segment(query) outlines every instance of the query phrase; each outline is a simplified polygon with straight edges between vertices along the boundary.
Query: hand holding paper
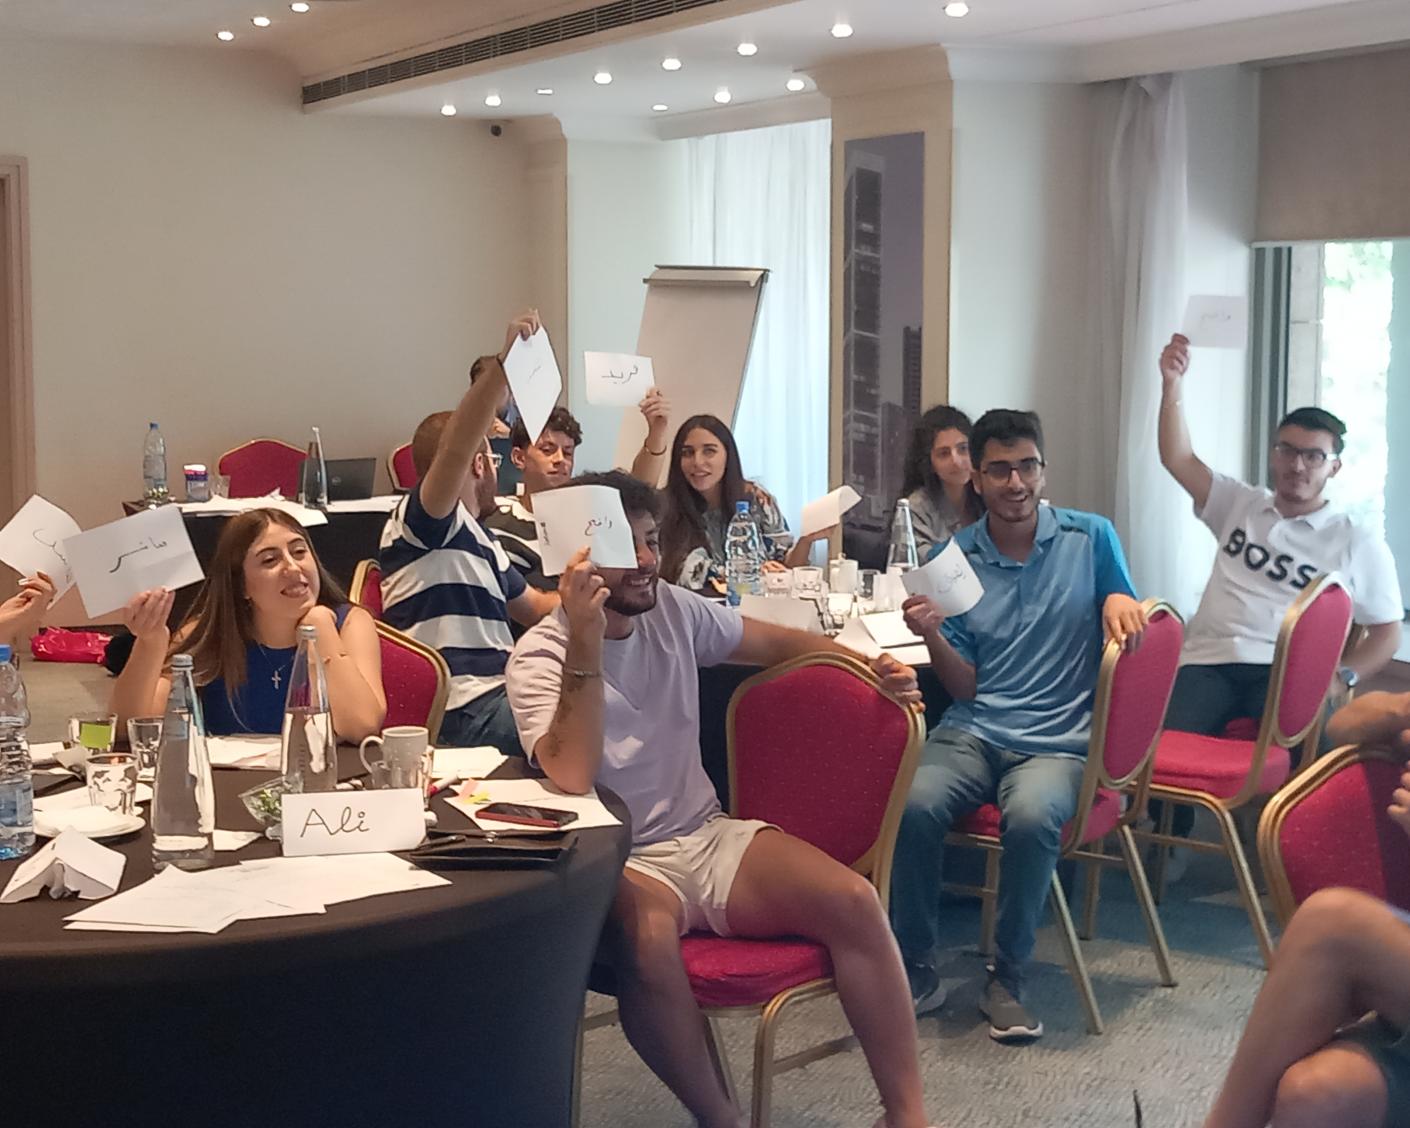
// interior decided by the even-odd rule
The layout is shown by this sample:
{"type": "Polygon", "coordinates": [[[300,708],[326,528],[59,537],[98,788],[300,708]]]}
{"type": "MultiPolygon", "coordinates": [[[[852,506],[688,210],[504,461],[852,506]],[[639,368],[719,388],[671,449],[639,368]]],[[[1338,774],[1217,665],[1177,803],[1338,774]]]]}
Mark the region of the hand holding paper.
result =
{"type": "Polygon", "coordinates": [[[803,507],[800,531],[801,537],[808,537],[839,524],[843,515],[859,503],[861,499],[857,491],[849,485],[844,485],[809,503],[803,507]]]}
{"type": "Polygon", "coordinates": [[[923,566],[901,574],[901,581],[909,595],[924,595],[930,597],[947,617],[962,614],[973,608],[983,596],[984,590],[967,558],[955,540],[951,539],[944,548],[923,566]]]}
{"type": "Polygon", "coordinates": [[[594,485],[570,486],[539,492],[534,497],[534,520],[537,527],[542,568],[545,575],[557,575],[563,572],[573,554],[585,546],[589,546],[591,560],[601,567],[633,569],[637,565],[634,539],[617,490],[606,486],[594,485]]]}
{"type": "Polygon", "coordinates": [[[122,608],[132,596],[153,588],[175,589],[203,580],[203,572],[193,550],[178,508],[173,505],[155,508],[100,526],[62,542],[89,617],[95,617],[122,608]]]}
{"type": "Polygon", "coordinates": [[[637,405],[654,385],[654,376],[651,358],[637,355],[599,352],[584,352],[585,387],[588,402],[595,405],[628,407],[637,405]]]}
{"type": "Polygon", "coordinates": [[[1192,346],[1225,349],[1244,349],[1248,342],[1248,303],[1246,298],[1235,296],[1191,295],[1187,307],[1182,332],[1192,346]]]}
{"type": "Polygon", "coordinates": [[[73,586],[74,578],[64,546],[65,541],[82,532],[71,516],[39,495],[33,495],[0,532],[0,559],[27,577],[42,572],[53,578],[56,598],[64,594],[73,586]]]}
{"type": "Polygon", "coordinates": [[[529,337],[516,336],[505,358],[503,367],[531,443],[536,443],[562,391],[562,378],[546,330],[541,327],[529,337]]]}

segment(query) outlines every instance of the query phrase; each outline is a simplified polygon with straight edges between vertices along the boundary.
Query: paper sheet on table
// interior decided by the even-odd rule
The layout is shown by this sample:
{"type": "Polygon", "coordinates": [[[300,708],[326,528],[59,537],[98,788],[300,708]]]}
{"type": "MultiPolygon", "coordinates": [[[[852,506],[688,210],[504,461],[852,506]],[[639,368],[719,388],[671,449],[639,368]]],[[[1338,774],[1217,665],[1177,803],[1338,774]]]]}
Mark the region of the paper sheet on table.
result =
{"type": "Polygon", "coordinates": [[[968,559],[955,539],[951,538],[942,550],[921,567],[901,574],[901,581],[908,594],[929,596],[946,616],[961,615],[972,609],[982,598],[984,590],[968,559]]]}
{"type": "Polygon", "coordinates": [[[85,900],[92,900],[111,895],[119,888],[126,861],[125,856],[77,832],[66,830],[23,862],[15,871],[0,897],[0,904],[12,903],[35,896],[47,885],[53,899],[72,893],[85,900]]]}
{"type": "Polygon", "coordinates": [[[186,873],[172,865],[147,881],[64,919],[91,929],[111,924],[124,926],[122,930],[190,931],[214,934],[239,918],[243,911],[258,905],[251,899],[235,895],[220,887],[202,887],[197,874],[186,873]]]}
{"type": "Polygon", "coordinates": [[[37,767],[42,767],[58,763],[58,754],[64,750],[64,744],[61,740],[30,744],[30,751],[32,764],[37,767]]]}
{"type": "Polygon", "coordinates": [[[434,750],[431,774],[434,778],[457,775],[463,780],[481,780],[506,763],[507,757],[492,746],[473,747],[439,747],[434,750]]]}
{"type": "Polygon", "coordinates": [[[401,499],[401,495],[379,495],[367,498],[329,501],[328,513],[390,513],[401,499]]]}
{"type": "Polygon", "coordinates": [[[923,644],[923,640],[912,632],[905,624],[903,613],[899,611],[889,611],[865,615],[860,620],[877,645],[885,649],[890,649],[923,644]]]}
{"type": "MultiPolygon", "coordinates": [[[[80,786],[55,794],[38,797],[33,800],[33,809],[37,812],[50,813],[90,806],[87,787],[80,783],[80,786]]],[[[152,799],[153,793],[150,785],[140,782],[135,785],[134,802],[140,804],[148,802],[152,799]]]]}
{"type": "Polygon", "coordinates": [[[630,407],[637,405],[654,385],[652,358],[636,355],[588,351],[584,353],[586,399],[592,405],[630,407]]]}
{"type": "Polygon", "coordinates": [[[94,617],[116,611],[135,595],[150,588],[165,587],[172,590],[202,581],[204,575],[183,524],[181,512],[174,506],[162,506],[111,522],[70,538],[62,542],[88,615],[94,617]]]}
{"type": "Polygon", "coordinates": [[[1248,343],[1248,300],[1243,296],[1191,295],[1188,302],[1182,330],[1192,346],[1225,349],[1244,349],[1248,343]]]}
{"type": "Polygon", "coordinates": [[[237,851],[264,837],[263,833],[259,831],[236,831],[220,829],[215,829],[213,833],[213,847],[218,852],[230,852],[237,851]]]}
{"type": "Polygon", "coordinates": [[[241,498],[226,498],[216,497],[204,502],[180,502],[179,507],[182,512],[198,516],[225,516],[240,513],[259,508],[275,508],[292,516],[306,528],[328,524],[327,515],[320,510],[304,506],[295,501],[284,499],[276,494],[263,497],[241,498]]]}
{"type": "Polygon", "coordinates": [[[245,736],[207,736],[208,753],[212,767],[232,767],[250,769],[278,770],[281,765],[281,742],[279,737],[264,735],[245,736]]]}
{"type": "Polygon", "coordinates": [[[620,493],[611,487],[599,485],[569,485],[535,494],[533,516],[538,532],[538,545],[543,573],[548,576],[561,575],[571,557],[584,546],[590,547],[591,561],[603,567],[634,569],[637,563],[633,535],[622,505],[620,493]]]}
{"type": "Polygon", "coordinates": [[[800,535],[805,537],[839,524],[843,515],[860,502],[860,495],[849,485],[844,485],[819,498],[804,505],[801,518],[800,535]]]}
{"type": "Polygon", "coordinates": [[[528,339],[516,336],[503,365],[517,407],[523,420],[531,443],[536,443],[562,391],[562,380],[546,329],[541,328],[528,339]]]}
{"type": "Polygon", "coordinates": [[[56,598],[65,594],[75,583],[64,545],[65,541],[80,534],[81,529],[68,513],[36,494],[32,496],[0,531],[0,560],[14,568],[24,576],[31,576],[42,570],[54,580],[56,587],[56,598]]]}
{"type": "MultiPolygon", "coordinates": [[[[578,818],[563,829],[571,830],[620,825],[620,821],[606,807],[594,791],[586,795],[567,794],[547,780],[530,779],[482,780],[474,787],[474,795],[489,795],[487,802],[505,802],[578,812],[578,818]]],[[[549,831],[489,819],[481,820],[475,813],[486,804],[472,802],[468,794],[450,800],[451,804],[469,816],[483,830],[544,833],[549,831]]]]}
{"type": "Polygon", "coordinates": [[[792,597],[768,597],[745,593],[741,598],[740,613],[748,618],[806,632],[821,633],[822,627],[816,604],[810,600],[792,597]]]}
{"type": "Polygon", "coordinates": [[[314,892],[328,905],[398,892],[411,891],[449,885],[450,881],[394,855],[368,854],[314,856],[292,858],[280,857],[241,862],[241,869],[269,871],[269,879],[277,883],[273,889],[286,895],[303,890],[314,892]]]}

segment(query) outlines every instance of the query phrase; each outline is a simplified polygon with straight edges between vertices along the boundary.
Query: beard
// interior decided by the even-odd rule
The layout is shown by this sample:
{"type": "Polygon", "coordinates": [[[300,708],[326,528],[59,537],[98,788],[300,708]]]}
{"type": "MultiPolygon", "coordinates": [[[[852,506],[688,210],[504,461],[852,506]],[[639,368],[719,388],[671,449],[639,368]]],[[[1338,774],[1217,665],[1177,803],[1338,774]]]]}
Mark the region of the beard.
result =
{"type": "MultiPolygon", "coordinates": [[[[651,610],[656,605],[658,576],[652,572],[649,586],[614,589],[605,602],[605,607],[618,614],[629,617],[639,615],[651,610]]],[[[630,573],[626,578],[627,580],[643,578],[637,573],[630,573]]]]}

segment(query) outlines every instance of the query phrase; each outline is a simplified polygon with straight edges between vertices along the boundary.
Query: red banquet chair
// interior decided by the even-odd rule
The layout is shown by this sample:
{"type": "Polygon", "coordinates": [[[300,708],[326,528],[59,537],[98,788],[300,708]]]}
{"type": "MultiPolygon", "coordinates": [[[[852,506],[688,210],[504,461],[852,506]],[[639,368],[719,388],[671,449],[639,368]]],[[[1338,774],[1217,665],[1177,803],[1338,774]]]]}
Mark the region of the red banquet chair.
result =
{"type": "MultiPolygon", "coordinates": [[[[845,655],[822,653],[801,656],[752,676],[733,693],[727,716],[731,815],[765,820],[808,842],[867,877],[886,905],[895,839],[924,738],[923,715],[884,692],[878,679],[866,665],[845,655]]],[[[792,1004],[836,993],[826,948],[799,938],[755,940],[691,933],[681,939],[682,956],[696,1000],[701,1008],[713,1061],[732,1097],[735,1089],[713,1022],[723,1016],[757,1017],[751,1128],[768,1128],[774,1076],[851,1047],[855,1039],[848,1035],[777,1058],[773,1052],[779,1020],[792,1004]]],[[[615,1021],[615,1011],[586,1019],[583,1030],[615,1021]]]]}
{"type": "Polygon", "coordinates": [[[298,496],[300,467],[307,453],[302,449],[276,439],[260,438],[245,443],[224,453],[217,462],[218,473],[229,477],[229,496],[233,498],[246,497],[263,497],[278,488],[284,498],[293,500],[298,496]]]}
{"type": "Polygon", "coordinates": [[[449,692],[450,674],[444,658],[436,651],[380,621],[375,623],[380,645],[383,685],[388,705],[383,727],[398,725],[420,725],[426,727],[432,746],[437,742],[449,692]]]}
{"type": "Polygon", "coordinates": [[[351,597],[354,602],[368,611],[375,620],[381,620],[383,615],[380,566],[378,560],[369,558],[359,562],[354,572],[351,587],[351,597]]]}
{"type": "MultiPolygon", "coordinates": [[[[1183,621],[1173,607],[1163,601],[1149,600],[1144,604],[1149,621],[1140,647],[1127,653],[1113,640],[1105,645],[1096,689],[1089,746],[1075,815],[1064,829],[1061,857],[1090,862],[1083,938],[1094,932],[1099,878],[1104,865],[1125,865],[1141,909],[1162,985],[1175,987],[1168,949],[1132,833],[1133,824],[1144,813],[1155,753],[1175,679],[1184,635],[1183,621]],[[1116,833],[1122,856],[1106,855],[1100,848],[1107,836],[1116,833]],[[1135,795],[1123,811],[1123,791],[1135,795]]],[[[989,803],[958,823],[947,842],[986,850],[986,870],[984,887],[951,886],[956,891],[979,895],[983,901],[982,946],[986,954],[992,952],[1001,844],[999,807],[989,803]]],[[[1100,1035],[1104,1028],[1062,885],[1055,871],[1051,881],[1050,900],[1068,956],[1069,967],[1086,1012],[1089,1032],[1100,1035]]]]}
{"type": "Polygon", "coordinates": [[[1401,909],[1410,911],[1410,839],[1385,814],[1405,768],[1406,754],[1381,747],[1355,746],[1340,748],[1294,778],[1268,801],[1258,827],[1258,850],[1277,918],[1285,926],[1299,905],[1319,889],[1336,886],[1353,888],[1377,897],[1401,909]]]}
{"type": "MultiPolygon", "coordinates": [[[[1226,854],[1233,868],[1238,888],[1266,966],[1272,955],[1272,939],[1232,814],[1259,797],[1272,795],[1311,760],[1322,718],[1322,710],[1352,622],[1353,607],[1350,594],[1336,575],[1320,575],[1297,596],[1284,617],[1274,655],[1266,701],[1256,737],[1252,741],[1166,730],[1158,744],[1149,796],[1163,803],[1159,831],[1138,836],[1162,847],[1181,846],[1226,854]],[[1221,832],[1221,842],[1179,838],[1170,834],[1176,804],[1202,807],[1213,814],[1221,832]],[[1299,761],[1295,766],[1291,750],[1301,745],[1299,761]]],[[[1167,850],[1157,851],[1156,895],[1162,888],[1167,850]]]]}
{"type": "Polygon", "coordinates": [[[412,456],[412,448],[409,442],[393,449],[388,456],[387,463],[391,483],[397,492],[409,492],[416,484],[419,479],[412,456]]]}

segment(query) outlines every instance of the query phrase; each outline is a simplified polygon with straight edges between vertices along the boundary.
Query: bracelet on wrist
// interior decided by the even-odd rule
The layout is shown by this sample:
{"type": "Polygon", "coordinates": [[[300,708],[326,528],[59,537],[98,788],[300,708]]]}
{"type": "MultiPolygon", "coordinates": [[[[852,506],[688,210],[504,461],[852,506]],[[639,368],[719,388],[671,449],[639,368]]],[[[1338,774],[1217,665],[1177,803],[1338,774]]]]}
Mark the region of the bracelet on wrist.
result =
{"type": "Polygon", "coordinates": [[[564,672],[570,676],[578,679],[583,680],[601,677],[601,670],[588,670],[575,668],[565,667],[564,672]]]}

